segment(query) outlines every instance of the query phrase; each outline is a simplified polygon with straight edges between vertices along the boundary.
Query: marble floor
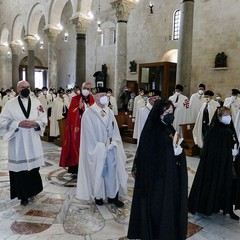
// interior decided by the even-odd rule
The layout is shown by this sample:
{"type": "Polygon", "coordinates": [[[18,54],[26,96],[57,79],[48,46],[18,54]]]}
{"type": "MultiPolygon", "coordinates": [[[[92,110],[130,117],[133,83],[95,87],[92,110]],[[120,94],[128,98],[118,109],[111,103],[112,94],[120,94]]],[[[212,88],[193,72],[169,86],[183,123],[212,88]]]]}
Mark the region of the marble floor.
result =
{"type": "MultiPolygon", "coordinates": [[[[116,209],[114,205],[108,204],[101,206],[96,206],[92,201],[81,201],[75,198],[75,192],[76,180],[71,178],[65,169],[58,167],[59,158],[61,149],[52,143],[43,142],[44,153],[46,166],[40,170],[44,185],[44,189],[36,198],[31,200],[27,206],[23,207],[17,199],[9,200],[9,178],[7,168],[7,143],[0,139],[0,240],[25,240],[29,239],[34,240],[66,240],[70,239],[83,240],[125,240],[127,231],[131,202],[134,181],[131,177],[130,172],[134,155],[137,145],[124,143],[125,150],[128,158],[126,168],[129,174],[128,195],[125,199],[121,199],[125,202],[125,207],[121,209],[116,209]]],[[[229,217],[218,214],[210,217],[199,215],[189,215],[188,230],[188,239],[191,240],[240,240],[240,224],[229,217]]],[[[197,157],[187,157],[188,164],[189,188],[192,183],[199,160],[197,157]]],[[[240,216],[240,210],[236,212],[240,216]]]]}

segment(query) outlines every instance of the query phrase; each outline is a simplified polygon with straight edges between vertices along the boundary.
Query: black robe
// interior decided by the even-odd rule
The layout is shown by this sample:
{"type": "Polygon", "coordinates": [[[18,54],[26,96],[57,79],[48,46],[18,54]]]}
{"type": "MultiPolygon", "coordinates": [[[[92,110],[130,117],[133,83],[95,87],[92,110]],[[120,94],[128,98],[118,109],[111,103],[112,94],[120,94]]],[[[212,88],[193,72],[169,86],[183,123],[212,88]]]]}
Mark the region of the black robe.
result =
{"type": "Polygon", "coordinates": [[[187,229],[187,176],[186,159],[183,153],[176,157],[173,150],[172,139],[169,135],[173,136],[175,131],[172,125],[165,125],[160,120],[160,113],[157,111],[161,104],[161,100],[155,104],[149,116],[143,129],[134,162],[133,169],[136,173],[135,183],[127,238],[131,239],[154,240],[160,239],[167,240],[179,240],[186,239],[187,229]],[[154,110],[157,117],[154,122],[154,110]]]}
{"type": "MultiPolygon", "coordinates": [[[[233,209],[233,204],[239,210],[240,204],[239,177],[233,180],[232,171],[232,164],[233,160],[232,153],[232,149],[235,143],[238,143],[233,125],[226,125],[216,120],[210,127],[205,138],[199,164],[189,196],[188,207],[189,211],[193,214],[197,212],[207,215],[218,213],[221,209],[226,213],[230,213],[233,209]]],[[[237,158],[235,162],[236,171],[239,172],[239,159],[237,158]]]]}

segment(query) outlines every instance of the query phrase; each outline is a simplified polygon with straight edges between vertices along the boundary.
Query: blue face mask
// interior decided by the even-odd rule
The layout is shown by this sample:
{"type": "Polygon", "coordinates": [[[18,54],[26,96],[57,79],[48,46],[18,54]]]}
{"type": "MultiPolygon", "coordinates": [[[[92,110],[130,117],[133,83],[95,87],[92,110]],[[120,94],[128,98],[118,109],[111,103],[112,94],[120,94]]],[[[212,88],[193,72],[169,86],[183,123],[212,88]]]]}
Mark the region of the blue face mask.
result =
{"type": "Polygon", "coordinates": [[[169,113],[163,116],[163,122],[167,124],[172,124],[174,120],[174,114],[173,113],[169,113]]]}
{"type": "Polygon", "coordinates": [[[223,124],[228,125],[230,124],[231,120],[231,116],[229,115],[225,116],[222,116],[221,120],[220,120],[223,124]]]}

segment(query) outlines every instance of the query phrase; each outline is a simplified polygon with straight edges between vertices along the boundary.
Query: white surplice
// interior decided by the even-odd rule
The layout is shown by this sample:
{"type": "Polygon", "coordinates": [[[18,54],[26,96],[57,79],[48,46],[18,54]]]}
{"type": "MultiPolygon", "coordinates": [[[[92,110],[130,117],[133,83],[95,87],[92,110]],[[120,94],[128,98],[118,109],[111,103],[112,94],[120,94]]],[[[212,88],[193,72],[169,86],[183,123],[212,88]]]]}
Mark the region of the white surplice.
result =
{"type": "Polygon", "coordinates": [[[236,116],[236,118],[234,122],[234,124],[236,132],[238,139],[239,143],[240,141],[240,110],[239,110],[236,116]]]}
{"type": "Polygon", "coordinates": [[[58,97],[55,98],[52,104],[52,109],[50,121],[50,136],[54,136],[55,137],[59,136],[59,129],[58,120],[60,120],[64,118],[63,113],[63,108],[65,105],[68,109],[69,105],[69,103],[67,98],[62,98],[58,96],[58,97]]]}
{"type": "Polygon", "coordinates": [[[112,111],[113,111],[114,115],[118,115],[118,108],[117,103],[115,97],[111,96],[109,98],[109,102],[110,106],[109,106],[112,111]]]}
{"type": "MultiPolygon", "coordinates": [[[[28,120],[36,121],[40,125],[40,129],[41,130],[37,131],[33,128],[24,128],[18,127],[19,123],[24,120],[27,120],[20,106],[18,101],[18,97],[15,97],[7,102],[2,111],[0,115],[0,127],[3,134],[4,140],[8,141],[8,167],[9,171],[19,172],[25,170],[30,170],[44,165],[44,160],[42,146],[40,136],[42,136],[44,132],[45,128],[47,124],[47,117],[46,113],[38,100],[31,97],[31,107],[30,114],[28,120]]],[[[28,103],[28,99],[24,98],[22,101],[25,108],[27,110],[28,103]]]]}
{"type": "Polygon", "coordinates": [[[137,105],[138,101],[139,101],[144,98],[143,97],[142,95],[139,95],[134,98],[133,109],[133,113],[132,114],[134,118],[136,117],[137,109],[137,105]]]}
{"type": "Polygon", "coordinates": [[[204,95],[200,95],[199,93],[195,93],[191,95],[189,102],[189,123],[195,123],[199,112],[204,102],[204,95]]]}
{"type": "Polygon", "coordinates": [[[103,110],[94,103],[91,107],[86,110],[83,115],[81,125],[81,132],[79,164],[76,197],[80,199],[88,200],[96,198],[101,198],[105,199],[106,196],[111,198],[115,197],[117,192],[123,196],[127,194],[127,179],[128,177],[125,168],[126,157],[122,142],[117,123],[112,111],[108,107],[104,108],[105,114],[103,117],[100,110],[103,110]],[[109,137],[113,138],[111,143],[115,146],[111,151],[107,150],[107,146],[109,145],[109,137]],[[108,170],[107,173],[103,175],[104,167],[107,162],[108,166],[108,170]]]}
{"type": "MultiPolygon", "coordinates": [[[[193,129],[193,137],[195,144],[199,146],[201,148],[203,147],[203,143],[202,128],[203,113],[207,103],[205,102],[204,102],[199,112],[197,117],[196,122],[193,129]]],[[[219,103],[212,99],[208,102],[208,109],[209,119],[209,123],[210,125],[213,116],[216,110],[220,105],[219,103]]]]}
{"type": "Polygon", "coordinates": [[[171,96],[170,95],[169,100],[171,100],[175,108],[174,113],[174,120],[173,125],[176,131],[181,135],[181,127],[178,125],[183,124],[189,123],[189,108],[187,108],[185,104],[188,99],[187,97],[181,94],[178,95],[178,100],[176,103],[177,95],[175,94],[171,96]]]}
{"type": "Polygon", "coordinates": [[[149,114],[152,108],[152,105],[148,102],[146,106],[140,109],[138,109],[136,114],[134,127],[133,138],[136,139],[137,139],[137,143],[138,145],[141,133],[146,121],[149,114]]]}
{"type": "Polygon", "coordinates": [[[232,117],[233,121],[234,122],[236,118],[236,116],[238,113],[240,109],[240,98],[238,98],[238,97],[233,100],[235,101],[232,101],[232,97],[229,97],[225,99],[223,106],[225,106],[229,108],[231,108],[232,113],[232,117]]]}

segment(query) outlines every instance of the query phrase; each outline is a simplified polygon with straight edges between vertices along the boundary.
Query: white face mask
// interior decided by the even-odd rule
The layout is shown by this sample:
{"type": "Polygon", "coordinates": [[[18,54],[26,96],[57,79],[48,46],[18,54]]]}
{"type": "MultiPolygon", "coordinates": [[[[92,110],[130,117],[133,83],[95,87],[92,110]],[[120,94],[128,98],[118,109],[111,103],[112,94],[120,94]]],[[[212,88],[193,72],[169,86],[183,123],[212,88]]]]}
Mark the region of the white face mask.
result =
{"type": "Polygon", "coordinates": [[[77,90],[77,94],[80,94],[80,90],[77,90]]]}
{"type": "Polygon", "coordinates": [[[216,99],[219,100],[222,98],[219,96],[217,96],[216,99]]]}
{"type": "Polygon", "coordinates": [[[43,91],[43,94],[46,95],[47,95],[47,91],[43,91]]]}
{"type": "Polygon", "coordinates": [[[180,92],[175,92],[175,95],[178,96],[180,95],[180,92]]]}
{"type": "Polygon", "coordinates": [[[109,97],[111,96],[111,93],[109,93],[105,94],[109,97]]]}
{"type": "Polygon", "coordinates": [[[109,101],[107,96],[102,96],[99,100],[101,104],[105,106],[108,105],[109,101]]]}
{"type": "Polygon", "coordinates": [[[225,116],[223,116],[220,120],[223,124],[228,125],[230,124],[231,120],[231,116],[229,115],[225,116]]]}
{"type": "Polygon", "coordinates": [[[87,96],[88,96],[90,92],[88,91],[90,90],[84,89],[82,91],[82,95],[86,97],[87,96]]]}
{"type": "Polygon", "coordinates": [[[204,91],[203,93],[203,90],[199,90],[198,93],[199,95],[203,95],[204,91]]]}

